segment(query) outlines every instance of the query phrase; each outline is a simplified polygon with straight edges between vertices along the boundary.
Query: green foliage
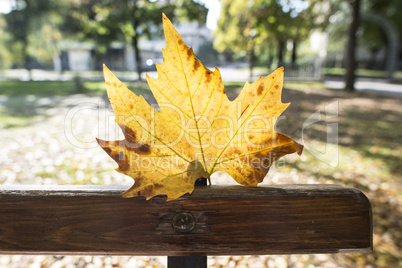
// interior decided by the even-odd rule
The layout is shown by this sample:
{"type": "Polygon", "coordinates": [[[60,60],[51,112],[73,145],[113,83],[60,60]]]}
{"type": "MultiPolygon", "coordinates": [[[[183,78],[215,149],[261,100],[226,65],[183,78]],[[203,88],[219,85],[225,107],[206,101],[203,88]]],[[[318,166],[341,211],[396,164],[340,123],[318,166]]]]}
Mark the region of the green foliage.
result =
{"type": "MultiPolygon", "coordinates": [[[[360,26],[358,34],[358,45],[364,47],[372,53],[375,53],[388,45],[388,39],[382,26],[368,17],[367,15],[374,14],[380,16],[393,25],[401,32],[402,28],[402,17],[399,12],[402,8],[402,2],[399,0],[367,0],[369,1],[362,1],[361,12],[360,26]]],[[[345,46],[346,37],[348,30],[348,23],[350,19],[351,13],[349,9],[347,1],[341,0],[331,0],[332,10],[332,16],[333,22],[329,29],[331,39],[329,41],[330,43],[329,50],[332,51],[336,50],[343,51],[345,46]]]]}
{"type": "MultiPolygon", "coordinates": [[[[71,32],[78,32],[78,37],[83,40],[92,40],[96,45],[96,56],[98,60],[102,58],[110,46],[112,42],[119,41],[130,44],[134,48],[135,57],[139,79],[141,79],[141,58],[139,46],[139,38],[145,38],[150,39],[152,36],[161,34],[162,12],[171,18],[184,17],[189,20],[197,20],[204,24],[206,20],[207,9],[202,5],[197,3],[192,0],[179,0],[172,3],[168,1],[132,0],[123,0],[119,1],[107,0],[89,0],[84,2],[78,1],[73,4],[67,20],[69,23],[71,32]]],[[[96,66],[101,67],[100,61],[96,66]]]]}
{"type": "Polygon", "coordinates": [[[110,0],[89,0],[83,1],[67,0],[63,1],[53,0],[16,0],[16,9],[0,18],[0,68],[9,67],[11,62],[16,63],[22,67],[31,68],[29,62],[34,59],[46,64],[52,63],[53,57],[60,55],[60,42],[82,41],[95,43],[96,56],[99,60],[113,42],[118,41],[131,43],[137,50],[138,38],[148,38],[161,33],[161,16],[163,12],[170,17],[182,20],[194,20],[205,23],[208,10],[202,5],[192,0],[165,1],[131,0],[114,1],[110,0]]]}
{"type": "Polygon", "coordinates": [[[7,32],[4,29],[6,25],[6,22],[3,15],[2,17],[0,14],[0,70],[5,69],[10,67],[12,62],[12,54],[10,50],[8,48],[10,45],[11,35],[7,32]]]}
{"type": "Polygon", "coordinates": [[[28,54],[31,56],[36,58],[40,61],[46,63],[52,63],[53,57],[60,54],[59,46],[58,45],[62,38],[62,34],[60,29],[60,25],[63,19],[58,14],[49,12],[46,16],[37,17],[31,22],[36,29],[28,34],[28,54]]]}
{"type": "Polygon", "coordinates": [[[289,40],[293,40],[295,44],[306,40],[313,29],[322,29],[326,27],[331,10],[331,5],[327,5],[327,1],[310,0],[306,1],[255,0],[257,1],[225,0],[222,3],[222,10],[221,17],[218,23],[218,28],[214,45],[219,52],[230,51],[238,53],[250,53],[251,47],[257,56],[267,52],[267,46],[271,50],[276,47],[278,57],[282,57],[285,44],[289,40]]]}
{"type": "MultiPolygon", "coordinates": [[[[72,81],[0,81],[0,96],[5,96],[9,97],[14,96],[56,96],[60,95],[63,96],[77,93],[76,83],[73,79],[72,81]]],[[[80,82],[83,88],[83,92],[88,95],[102,95],[106,94],[106,89],[104,81],[85,81],[81,80],[80,82]]],[[[147,83],[145,82],[133,81],[123,81],[128,88],[137,94],[146,94],[150,96],[151,92],[147,83]]],[[[226,92],[235,92],[244,85],[237,82],[228,82],[224,84],[226,92]]]]}
{"type": "MultiPolygon", "coordinates": [[[[364,7],[364,13],[370,13],[374,14],[379,15],[393,25],[398,29],[400,34],[402,30],[402,17],[400,16],[400,12],[396,12],[402,10],[402,2],[398,0],[385,0],[381,1],[375,0],[370,0],[364,7]]],[[[381,28],[383,27],[376,22],[366,19],[363,15],[361,26],[361,40],[360,44],[364,46],[373,53],[375,53],[383,47],[387,46],[388,42],[388,38],[385,34],[385,29],[381,28]]]]}
{"type": "Polygon", "coordinates": [[[105,53],[107,49],[113,41],[127,41],[132,42],[134,38],[144,37],[149,39],[153,34],[161,32],[162,13],[163,13],[172,18],[176,13],[191,20],[198,20],[202,23],[206,21],[206,17],[207,9],[203,6],[190,0],[175,1],[175,5],[165,2],[157,2],[145,0],[131,1],[132,0],[113,1],[105,0],[101,1],[96,0],[82,1],[73,3],[67,20],[70,24],[70,32],[77,32],[80,39],[95,41],[98,52],[105,53]]]}
{"type": "MultiPolygon", "coordinates": [[[[0,81],[0,95],[12,96],[21,95],[66,95],[73,94],[77,92],[76,85],[74,81],[28,81],[24,82],[18,81],[0,81]]],[[[91,94],[101,94],[106,90],[101,88],[101,82],[96,82],[86,81],[82,83],[85,92],[91,94]]]]}
{"type": "Polygon", "coordinates": [[[6,22],[5,28],[12,39],[11,41],[17,45],[12,46],[11,50],[13,55],[15,56],[13,60],[19,62],[27,67],[30,57],[34,57],[49,62],[51,58],[57,49],[56,43],[59,38],[60,40],[60,34],[57,30],[57,25],[60,20],[56,14],[60,15],[63,10],[64,12],[63,5],[54,0],[18,0],[16,3],[16,9],[8,14],[4,15],[6,22]],[[49,56],[44,54],[51,54],[49,56]]]}

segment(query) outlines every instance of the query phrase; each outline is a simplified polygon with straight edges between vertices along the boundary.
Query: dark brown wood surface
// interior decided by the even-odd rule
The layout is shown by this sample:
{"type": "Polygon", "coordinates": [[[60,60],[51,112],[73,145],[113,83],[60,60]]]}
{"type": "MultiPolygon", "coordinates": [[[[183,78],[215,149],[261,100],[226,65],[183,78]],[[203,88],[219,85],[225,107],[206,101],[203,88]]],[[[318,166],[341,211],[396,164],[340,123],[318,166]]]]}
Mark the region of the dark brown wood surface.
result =
{"type": "Polygon", "coordinates": [[[372,249],[372,219],[370,203],[363,193],[355,189],[333,185],[279,185],[268,187],[225,187],[211,186],[198,187],[191,196],[187,195],[174,201],[166,202],[164,197],[157,197],[147,201],[142,197],[127,199],[119,197],[126,188],[115,186],[0,186],[0,254],[87,254],[116,255],[163,255],[172,256],[195,255],[253,255],[307,253],[368,252],[372,249]],[[178,232],[172,226],[172,220],[176,214],[182,212],[191,213],[195,220],[194,229],[189,233],[178,232]]]}

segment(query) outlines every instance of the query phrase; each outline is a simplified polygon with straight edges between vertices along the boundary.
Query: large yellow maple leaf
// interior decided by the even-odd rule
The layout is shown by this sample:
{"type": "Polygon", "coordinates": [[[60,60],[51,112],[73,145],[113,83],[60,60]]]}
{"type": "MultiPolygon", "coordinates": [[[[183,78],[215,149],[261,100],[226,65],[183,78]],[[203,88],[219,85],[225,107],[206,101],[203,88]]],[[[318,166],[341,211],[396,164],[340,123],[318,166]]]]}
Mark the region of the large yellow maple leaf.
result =
{"type": "Polygon", "coordinates": [[[233,102],[227,98],[218,67],[212,72],[201,63],[194,55],[192,48],[187,47],[183,40],[167,17],[163,14],[163,23],[167,46],[163,51],[163,64],[157,65],[158,79],[153,79],[147,76],[147,82],[158,103],[160,111],[153,109],[142,96],[138,96],[129,90],[104,66],[104,72],[108,95],[116,116],[116,122],[122,130],[126,139],[117,141],[104,141],[98,139],[98,143],[119,165],[118,171],[135,179],[134,185],[124,193],[122,197],[144,196],[148,199],[160,194],[165,195],[171,200],[193,191],[195,181],[200,178],[207,178],[210,182],[210,175],[217,171],[223,171],[232,176],[238,183],[249,186],[255,186],[263,180],[273,162],[285,155],[296,152],[300,155],[303,147],[288,137],[274,130],[275,121],[288,105],[281,102],[281,93],[283,81],[283,67],[264,78],[260,78],[252,84],[246,83],[240,94],[233,102]]]}

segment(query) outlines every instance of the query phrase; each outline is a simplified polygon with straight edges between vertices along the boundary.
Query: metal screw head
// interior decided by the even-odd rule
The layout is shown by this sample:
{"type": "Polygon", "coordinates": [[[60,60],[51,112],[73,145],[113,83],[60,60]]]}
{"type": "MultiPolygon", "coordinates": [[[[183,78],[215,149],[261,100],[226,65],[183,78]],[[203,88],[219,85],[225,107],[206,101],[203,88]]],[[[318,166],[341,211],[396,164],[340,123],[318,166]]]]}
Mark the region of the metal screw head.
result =
{"type": "Polygon", "coordinates": [[[190,233],[195,227],[196,222],[194,216],[189,212],[180,212],[175,214],[172,220],[172,227],[173,227],[175,231],[182,233],[190,233]]]}

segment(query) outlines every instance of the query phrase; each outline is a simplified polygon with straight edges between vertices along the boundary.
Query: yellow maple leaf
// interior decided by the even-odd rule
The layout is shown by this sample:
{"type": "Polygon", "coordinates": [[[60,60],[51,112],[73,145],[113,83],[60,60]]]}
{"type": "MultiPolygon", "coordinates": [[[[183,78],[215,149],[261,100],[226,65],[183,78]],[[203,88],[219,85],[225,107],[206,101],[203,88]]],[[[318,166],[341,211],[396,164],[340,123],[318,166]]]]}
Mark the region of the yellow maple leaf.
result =
{"type": "Polygon", "coordinates": [[[252,84],[246,83],[239,96],[233,101],[228,100],[218,67],[212,72],[201,63],[194,55],[192,48],[187,47],[183,40],[167,17],[163,14],[163,23],[167,46],[163,51],[163,64],[157,65],[158,79],[153,79],[147,76],[147,81],[158,103],[160,111],[153,109],[142,96],[138,96],[129,90],[104,66],[104,72],[108,95],[116,116],[116,122],[122,130],[126,139],[117,141],[104,141],[98,139],[98,143],[119,165],[118,171],[135,179],[134,185],[124,193],[122,197],[144,196],[148,199],[160,194],[167,195],[169,201],[193,191],[195,181],[200,178],[207,178],[210,182],[210,175],[219,170],[227,173],[242,185],[255,186],[262,181],[272,163],[284,155],[296,152],[301,155],[303,147],[288,137],[274,130],[275,121],[288,105],[281,102],[281,93],[283,81],[283,67],[264,78],[260,78],[252,84]]]}

